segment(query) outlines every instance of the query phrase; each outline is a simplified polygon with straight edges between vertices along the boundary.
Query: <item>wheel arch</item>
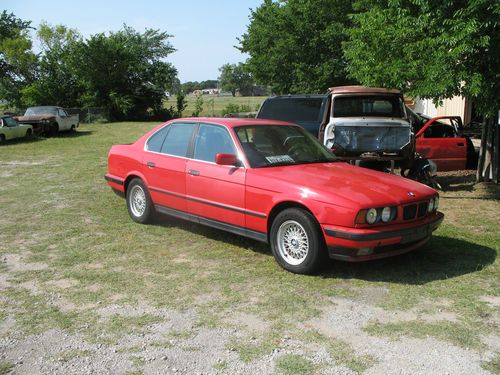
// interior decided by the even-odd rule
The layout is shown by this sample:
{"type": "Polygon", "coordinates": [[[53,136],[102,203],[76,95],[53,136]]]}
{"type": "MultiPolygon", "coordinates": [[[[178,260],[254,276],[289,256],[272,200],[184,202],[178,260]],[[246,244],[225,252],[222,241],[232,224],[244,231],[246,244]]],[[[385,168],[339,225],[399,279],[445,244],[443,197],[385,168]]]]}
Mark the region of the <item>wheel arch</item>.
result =
{"type": "Polygon", "coordinates": [[[147,182],[143,175],[141,173],[137,172],[133,171],[135,172],[131,172],[126,178],[123,185],[124,189],[124,193],[126,194],[128,187],[130,183],[133,179],[137,178],[143,181],[146,186],[148,186],[147,182]]]}
{"type": "Polygon", "coordinates": [[[295,201],[287,200],[288,201],[283,201],[276,204],[271,210],[268,216],[267,225],[267,231],[268,241],[270,234],[272,225],[274,220],[278,214],[286,209],[291,208],[297,208],[302,209],[310,213],[319,225],[318,221],[312,210],[305,205],[299,202],[295,201]]]}

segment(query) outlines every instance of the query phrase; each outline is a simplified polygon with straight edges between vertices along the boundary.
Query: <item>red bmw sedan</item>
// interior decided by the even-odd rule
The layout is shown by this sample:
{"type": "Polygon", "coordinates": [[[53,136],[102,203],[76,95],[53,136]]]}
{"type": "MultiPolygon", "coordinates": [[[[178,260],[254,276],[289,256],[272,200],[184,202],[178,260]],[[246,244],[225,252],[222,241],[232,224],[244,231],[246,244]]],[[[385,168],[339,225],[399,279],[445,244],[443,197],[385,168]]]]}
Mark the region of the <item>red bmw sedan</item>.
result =
{"type": "Polygon", "coordinates": [[[268,243],[276,260],[283,268],[295,273],[313,273],[328,257],[348,261],[362,261],[392,256],[413,250],[427,242],[445,216],[438,210],[439,198],[436,191],[422,184],[397,176],[353,166],[336,160],[335,156],[299,126],[283,122],[266,120],[214,118],[188,118],[172,120],[159,126],[129,145],[114,145],[109,152],[107,182],[113,189],[125,195],[129,214],[134,222],[148,223],[157,212],[217,228],[268,243]]]}

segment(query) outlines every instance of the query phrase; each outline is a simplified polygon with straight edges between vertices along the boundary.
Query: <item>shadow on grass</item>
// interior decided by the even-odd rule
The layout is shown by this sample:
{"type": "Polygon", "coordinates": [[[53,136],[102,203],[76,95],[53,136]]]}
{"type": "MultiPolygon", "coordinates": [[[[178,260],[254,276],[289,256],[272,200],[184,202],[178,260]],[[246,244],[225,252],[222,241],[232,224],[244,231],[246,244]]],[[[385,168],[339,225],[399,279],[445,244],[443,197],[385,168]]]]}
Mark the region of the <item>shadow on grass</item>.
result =
{"type": "Polygon", "coordinates": [[[83,136],[87,136],[92,134],[92,131],[87,130],[83,131],[81,130],[78,130],[74,131],[70,131],[60,132],[53,138],[78,138],[83,136]]]}
{"type": "MultiPolygon", "coordinates": [[[[417,285],[422,285],[437,280],[443,280],[479,271],[495,261],[497,254],[494,249],[466,241],[443,236],[433,236],[430,242],[418,250],[406,254],[384,259],[357,263],[353,263],[331,260],[316,277],[348,279],[359,279],[369,281],[378,281],[417,285]]],[[[268,256],[272,256],[269,245],[233,234],[194,223],[174,219],[167,217],[161,217],[155,224],[166,227],[177,227],[208,238],[248,249],[268,256]]]]}
{"type": "Polygon", "coordinates": [[[430,242],[418,250],[400,256],[374,261],[358,263],[349,263],[332,261],[328,268],[320,276],[325,277],[353,279],[360,279],[368,281],[377,281],[416,285],[422,285],[432,281],[449,279],[481,270],[495,261],[497,254],[494,249],[458,239],[442,236],[433,236],[430,242]]]}
{"type": "Polygon", "coordinates": [[[35,143],[38,142],[43,141],[46,139],[39,137],[33,136],[31,137],[17,138],[9,140],[2,142],[0,142],[0,147],[5,146],[23,144],[35,143]]]}
{"type": "Polygon", "coordinates": [[[438,176],[435,180],[441,185],[443,193],[444,192],[466,191],[469,192],[473,191],[476,180],[475,173],[467,173],[454,175],[438,176]]]}

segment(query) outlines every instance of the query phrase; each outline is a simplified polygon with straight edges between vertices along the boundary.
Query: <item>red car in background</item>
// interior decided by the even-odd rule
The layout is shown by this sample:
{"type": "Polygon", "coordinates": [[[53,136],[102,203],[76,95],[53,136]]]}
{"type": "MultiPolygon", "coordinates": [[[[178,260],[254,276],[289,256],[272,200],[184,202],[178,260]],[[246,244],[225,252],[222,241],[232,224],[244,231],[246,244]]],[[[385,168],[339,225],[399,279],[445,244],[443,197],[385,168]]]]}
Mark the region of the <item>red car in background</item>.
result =
{"type": "Polygon", "coordinates": [[[350,261],[360,261],[386,257],[410,251],[426,243],[443,219],[443,214],[437,211],[439,199],[436,191],[422,184],[400,177],[367,169],[336,161],[335,156],[300,126],[277,121],[249,119],[188,118],[173,120],[157,127],[130,145],[114,145],[109,152],[107,182],[115,190],[125,194],[129,213],[134,222],[148,223],[157,212],[192,221],[269,243],[274,257],[283,268],[296,273],[313,273],[328,257],[350,261]]]}
{"type": "Polygon", "coordinates": [[[431,117],[420,114],[416,114],[407,108],[413,121],[416,143],[416,152],[426,159],[429,159],[436,163],[438,171],[448,171],[470,169],[476,169],[478,156],[470,137],[463,135],[463,127],[461,117],[457,116],[447,116],[431,117]]]}

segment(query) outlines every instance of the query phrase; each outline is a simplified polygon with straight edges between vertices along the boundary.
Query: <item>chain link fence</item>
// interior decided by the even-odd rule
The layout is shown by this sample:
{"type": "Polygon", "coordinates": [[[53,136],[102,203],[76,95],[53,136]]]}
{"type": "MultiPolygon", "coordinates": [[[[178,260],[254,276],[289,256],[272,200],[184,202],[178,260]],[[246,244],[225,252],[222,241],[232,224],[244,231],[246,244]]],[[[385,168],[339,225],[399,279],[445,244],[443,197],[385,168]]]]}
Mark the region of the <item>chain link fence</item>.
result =
{"type": "Polygon", "coordinates": [[[65,108],[68,114],[73,115],[78,114],[80,123],[104,123],[110,121],[110,113],[108,109],[103,107],[87,107],[85,108],[65,108]]]}

